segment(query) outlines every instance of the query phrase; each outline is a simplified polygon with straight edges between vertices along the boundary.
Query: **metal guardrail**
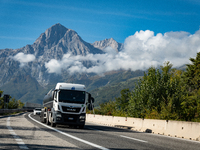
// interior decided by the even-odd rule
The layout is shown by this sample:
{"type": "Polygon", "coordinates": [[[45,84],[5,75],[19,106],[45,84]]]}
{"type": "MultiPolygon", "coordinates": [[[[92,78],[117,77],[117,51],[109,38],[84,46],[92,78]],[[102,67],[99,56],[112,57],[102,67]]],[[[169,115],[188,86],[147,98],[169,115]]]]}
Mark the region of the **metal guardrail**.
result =
{"type": "Polygon", "coordinates": [[[33,111],[33,109],[27,108],[24,108],[20,109],[0,109],[0,115],[10,113],[20,112],[31,111],[29,112],[33,111]]]}

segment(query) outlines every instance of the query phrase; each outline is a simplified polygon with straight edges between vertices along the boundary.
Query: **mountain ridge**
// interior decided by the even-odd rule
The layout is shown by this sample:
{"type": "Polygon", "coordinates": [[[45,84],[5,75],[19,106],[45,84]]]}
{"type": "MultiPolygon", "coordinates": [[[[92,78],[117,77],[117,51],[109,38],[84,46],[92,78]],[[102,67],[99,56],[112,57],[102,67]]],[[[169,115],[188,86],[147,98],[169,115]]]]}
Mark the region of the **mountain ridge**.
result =
{"type": "Polygon", "coordinates": [[[96,41],[93,43],[92,44],[93,46],[102,50],[103,50],[107,47],[111,47],[117,51],[115,52],[118,52],[122,50],[123,46],[123,44],[119,43],[112,38],[108,39],[105,39],[100,41],[96,41]]]}
{"type": "MultiPolygon", "coordinates": [[[[45,64],[51,60],[61,61],[65,54],[70,53],[74,56],[85,56],[88,54],[105,54],[104,49],[107,47],[111,47],[119,52],[122,47],[122,44],[116,42],[113,38],[95,42],[95,44],[91,44],[86,42],[73,30],[65,27],[59,23],[57,23],[46,30],[37,38],[33,44],[29,44],[21,48],[15,49],[0,49],[0,89],[4,91],[17,99],[20,99],[24,102],[30,101],[33,102],[41,103],[43,98],[42,95],[43,95],[58,82],[67,82],[84,84],[88,87],[88,91],[98,87],[103,86],[109,82],[112,75],[116,76],[121,72],[115,71],[109,73],[108,80],[100,76],[98,78],[92,78],[97,75],[94,73],[81,73],[72,74],[62,69],[61,74],[49,73],[47,68],[46,68],[45,64]],[[32,60],[30,62],[30,58],[22,58],[30,56],[32,60]]],[[[83,63],[84,67],[90,67],[94,64],[86,60],[82,60],[86,62],[83,63]]]]}
{"type": "Polygon", "coordinates": [[[0,86],[1,86],[8,81],[3,80],[7,78],[9,82],[13,76],[7,73],[11,67],[12,72],[17,72],[21,71],[24,72],[29,72],[33,78],[37,78],[36,79],[42,86],[46,86],[50,80],[51,78],[55,78],[55,74],[50,74],[47,72],[47,68],[45,67],[45,63],[50,61],[51,59],[60,60],[61,60],[64,54],[69,53],[73,54],[74,55],[85,55],[89,53],[96,54],[100,54],[105,53],[101,50],[96,48],[90,44],[82,40],[82,38],[73,30],[66,28],[60,24],[59,23],[52,26],[39,36],[32,45],[27,45],[21,48],[17,49],[2,49],[0,52],[0,66],[1,64],[0,69],[5,71],[0,73],[0,79],[1,83],[0,86]],[[35,60],[26,64],[26,67],[22,68],[21,69],[19,61],[14,60],[13,57],[20,53],[20,52],[26,54],[31,54],[35,56],[35,60]]]}

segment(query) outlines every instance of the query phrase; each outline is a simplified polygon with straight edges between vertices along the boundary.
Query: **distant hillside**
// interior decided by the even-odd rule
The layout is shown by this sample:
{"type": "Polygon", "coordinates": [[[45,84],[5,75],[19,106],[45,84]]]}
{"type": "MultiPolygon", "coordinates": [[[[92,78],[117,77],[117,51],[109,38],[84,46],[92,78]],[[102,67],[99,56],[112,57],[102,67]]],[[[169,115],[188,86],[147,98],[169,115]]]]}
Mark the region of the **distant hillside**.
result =
{"type": "Polygon", "coordinates": [[[46,91],[46,89],[39,85],[37,81],[29,75],[20,75],[20,76],[13,78],[9,83],[4,85],[3,88],[4,94],[8,94],[12,97],[14,97],[21,100],[23,102],[27,102],[25,101],[37,103],[41,104],[46,91]],[[36,92],[39,91],[41,92],[36,92]]]}
{"type": "MultiPolygon", "coordinates": [[[[139,79],[143,77],[144,73],[144,71],[139,71],[141,70],[135,71],[129,71],[131,70],[127,71],[115,72],[115,75],[111,74],[109,74],[104,77],[94,80],[93,84],[89,85],[88,89],[94,89],[90,91],[90,92],[95,99],[95,107],[98,107],[100,103],[108,102],[110,100],[115,100],[115,98],[120,97],[120,94],[121,90],[128,88],[129,88],[130,91],[133,91],[135,86],[135,85],[139,79]],[[95,89],[95,85],[98,85],[97,83],[101,83],[102,86],[100,87],[96,87],[95,89]],[[104,87],[103,85],[104,83],[104,87]]],[[[184,65],[176,69],[185,71],[186,67],[186,65],[184,65]]]]}
{"type": "Polygon", "coordinates": [[[139,79],[141,77],[136,77],[132,78],[127,80],[128,81],[123,81],[118,83],[114,83],[107,85],[106,86],[95,89],[90,92],[95,99],[95,107],[99,105],[101,103],[108,102],[110,100],[116,100],[114,99],[120,96],[121,89],[122,90],[127,88],[132,91],[133,91],[135,86],[135,84],[139,79]]]}
{"type": "Polygon", "coordinates": [[[144,74],[144,71],[139,71],[141,70],[136,71],[132,71],[128,70],[129,71],[124,71],[116,72],[113,74],[108,74],[103,77],[95,79],[88,87],[88,89],[92,95],[95,99],[95,106],[98,106],[100,103],[109,101],[110,100],[114,100],[115,98],[120,96],[120,93],[122,89],[129,88],[130,90],[134,90],[135,82],[137,82],[140,76],[141,78],[144,74]]]}
{"type": "Polygon", "coordinates": [[[144,72],[144,71],[139,70],[135,71],[128,70],[128,71],[121,70],[119,71],[108,72],[104,75],[106,76],[94,76],[90,78],[92,81],[92,83],[87,86],[87,90],[90,91],[97,88],[108,85],[115,84],[116,84],[123,81],[127,81],[129,79],[140,76],[143,76],[144,72]]]}

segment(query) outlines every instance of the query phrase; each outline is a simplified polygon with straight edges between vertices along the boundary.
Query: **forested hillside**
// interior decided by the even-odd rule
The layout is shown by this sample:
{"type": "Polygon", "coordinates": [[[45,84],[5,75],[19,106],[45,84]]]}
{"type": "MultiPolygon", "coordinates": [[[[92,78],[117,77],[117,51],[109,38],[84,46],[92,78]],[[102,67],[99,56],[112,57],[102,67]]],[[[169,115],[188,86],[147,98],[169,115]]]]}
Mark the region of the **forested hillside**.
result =
{"type": "Polygon", "coordinates": [[[115,98],[120,96],[120,91],[124,89],[125,88],[129,88],[127,89],[133,90],[135,86],[135,84],[139,79],[141,77],[135,77],[130,79],[129,79],[126,81],[121,81],[123,82],[109,84],[105,86],[98,88],[95,89],[90,92],[95,99],[95,107],[98,107],[99,105],[99,104],[107,102],[110,100],[112,101],[116,99],[115,98]]]}
{"type": "Polygon", "coordinates": [[[144,75],[136,84],[134,90],[126,89],[121,90],[121,96],[112,101],[101,103],[99,108],[95,110],[96,113],[106,115],[121,116],[141,118],[158,119],[175,120],[196,121],[200,121],[200,51],[195,58],[190,58],[191,64],[187,64],[186,71],[176,69],[172,69],[173,64],[170,64],[170,62],[166,62],[162,67],[161,65],[161,70],[152,67],[148,69],[147,73],[144,73],[144,75]]]}

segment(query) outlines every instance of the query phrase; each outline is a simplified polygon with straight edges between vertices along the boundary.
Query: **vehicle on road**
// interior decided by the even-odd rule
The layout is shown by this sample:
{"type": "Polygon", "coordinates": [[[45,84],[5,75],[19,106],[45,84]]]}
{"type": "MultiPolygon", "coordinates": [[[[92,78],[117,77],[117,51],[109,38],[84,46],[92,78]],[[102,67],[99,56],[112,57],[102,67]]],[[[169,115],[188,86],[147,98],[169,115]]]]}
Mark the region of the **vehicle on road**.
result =
{"type": "Polygon", "coordinates": [[[53,127],[57,125],[58,124],[75,126],[80,128],[84,128],[86,116],[86,108],[87,106],[89,110],[93,110],[94,104],[93,106],[94,100],[90,93],[86,92],[85,85],[80,84],[64,83],[57,83],[55,89],[50,90],[45,96],[43,101],[43,105],[44,107],[41,112],[40,117],[40,121],[47,124],[47,125],[51,125],[53,127]]]}
{"type": "Polygon", "coordinates": [[[40,115],[41,111],[41,108],[35,108],[33,111],[33,115],[40,115]]]}

